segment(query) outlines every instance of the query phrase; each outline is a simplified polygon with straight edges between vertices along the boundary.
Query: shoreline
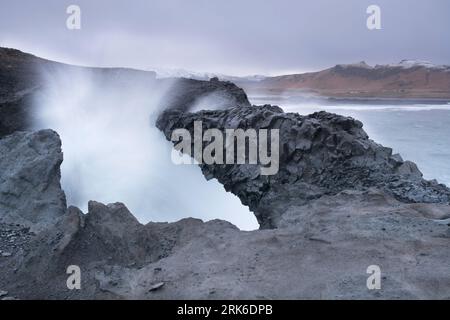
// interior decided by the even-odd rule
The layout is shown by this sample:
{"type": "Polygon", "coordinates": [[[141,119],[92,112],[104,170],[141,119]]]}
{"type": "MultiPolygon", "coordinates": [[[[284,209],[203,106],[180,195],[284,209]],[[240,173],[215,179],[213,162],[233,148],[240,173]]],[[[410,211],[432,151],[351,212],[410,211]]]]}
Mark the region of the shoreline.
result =
{"type": "Polygon", "coordinates": [[[249,94],[249,98],[251,101],[255,100],[261,103],[266,100],[274,102],[276,101],[294,103],[319,103],[322,105],[344,105],[353,104],[376,105],[440,105],[444,106],[448,105],[450,108],[450,99],[426,98],[391,98],[375,97],[371,98],[361,97],[346,98],[334,97],[314,97],[282,95],[267,95],[263,96],[253,95],[249,94]]]}

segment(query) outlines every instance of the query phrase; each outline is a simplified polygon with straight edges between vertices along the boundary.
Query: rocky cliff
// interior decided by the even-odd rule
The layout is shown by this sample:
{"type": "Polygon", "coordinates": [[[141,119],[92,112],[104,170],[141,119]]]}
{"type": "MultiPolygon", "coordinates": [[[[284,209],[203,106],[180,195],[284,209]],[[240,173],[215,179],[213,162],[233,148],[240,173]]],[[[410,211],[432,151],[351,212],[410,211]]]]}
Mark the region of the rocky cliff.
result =
{"type": "Polygon", "coordinates": [[[267,105],[266,106],[240,107],[223,110],[188,113],[173,110],[162,113],[156,124],[169,140],[174,129],[183,128],[193,131],[195,121],[202,121],[204,129],[217,128],[223,131],[228,128],[237,129],[278,129],[280,137],[280,149],[279,172],[273,176],[259,175],[259,165],[201,165],[203,173],[208,179],[215,178],[224,185],[225,189],[237,195],[255,214],[262,228],[275,228],[280,224],[285,213],[291,211],[325,195],[335,195],[344,190],[366,191],[370,188],[375,188],[404,203],[450,203],[450,189],[436,182],[424,180],[420,171],[414,163],[402,159],[400,155],[392,155],[392,149],[380,145],[371,140],[362,128],[362,123],[354,119],[324,112],[303,116],[292,113],[285,113],[278,107],[267,105]]]}

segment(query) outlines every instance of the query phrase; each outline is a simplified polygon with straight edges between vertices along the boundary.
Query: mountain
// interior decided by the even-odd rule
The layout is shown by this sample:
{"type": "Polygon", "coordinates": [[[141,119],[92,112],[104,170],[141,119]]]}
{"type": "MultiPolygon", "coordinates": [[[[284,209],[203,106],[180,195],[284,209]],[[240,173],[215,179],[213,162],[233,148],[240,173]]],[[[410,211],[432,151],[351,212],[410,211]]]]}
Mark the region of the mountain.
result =
{"type": "Polygon", "coordinates": [[[221,73],[205,72],[199,72],[177,68],[170,68],[152,67],[148,70],[154,71],[158,78],[183,78],[199,80],[208,80],[212,78],[218,78],[223,81],[244,82],[250,81],[251,82],[256,81],[260,81],[266,78],[266,76],[260,75],[239,76],[235,76],[227,75],[221,73]]]}
{"type": "Polygon", "coordinates": [[[428,181],[422,178],[422,173],[413,162],[403,160],[399,154],[392,154],[392,149],[383,146],[371,140],[363,129],[363,124],[355,119],[325,112],[320,112],[305,116],[292,113],[284,113],[282,109],[275,106],[263,106],[239,107],[223,110],[209,110],[185,113],[171,110],[163,112],[157,120],[157,126],[170,142],[174,129],[183,128],[193,133],[195,122],[201,121],[206,128],[216,128],[223,131],[236,126],[245,131],[249,129],[276,129],[279,133],[279,171],[269,179],[261,174],[259,166],[228,165],[224,166],[201,164],[202,173],[209,179],[216,178],[226,189],[238,196],[243,204],[248,206],[257,218],[261,228],[277,228],[284,224],[285,217],[294,211],[296,216],[302,211],[298,208],[311,203],[313,199],[337,194],[345,190],[366,191],[373,188],[403,203],[450,203],[450,189],[434,181],[428,181]]]}
{"type": "Polygon", "coordinates": [[[292,93],[300,95],[304,94],[338,98],[385,98],[408,99],[450,99],[450,66],[440,65],[433,65],[432,63],[412,60],[404,60],[396,64],[371,66],[363,61],[358,63],[350,64],[339,64],[331,68],[316,72],[286,75],[265,78],[258,82],[236,82],[250,93],[292,93]]]}

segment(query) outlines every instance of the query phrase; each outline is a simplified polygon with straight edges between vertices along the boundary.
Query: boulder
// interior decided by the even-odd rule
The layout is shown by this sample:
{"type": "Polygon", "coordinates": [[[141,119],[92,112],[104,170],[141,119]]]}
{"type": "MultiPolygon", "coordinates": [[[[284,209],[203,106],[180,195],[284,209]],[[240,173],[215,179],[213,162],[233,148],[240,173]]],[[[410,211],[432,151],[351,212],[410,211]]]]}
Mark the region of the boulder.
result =
{"type": "Polygon", "coordinates": [[[66,199],[60,184],[60,166],[63,160],[63,155],[61,151],[61,142],[57,133],[51,130],[43,130],[36,132],[17,132],[0,140],[0,223],[9,223],[20,224],[38,231],[47,228],[55,223],[66,211],[66,199]]]}

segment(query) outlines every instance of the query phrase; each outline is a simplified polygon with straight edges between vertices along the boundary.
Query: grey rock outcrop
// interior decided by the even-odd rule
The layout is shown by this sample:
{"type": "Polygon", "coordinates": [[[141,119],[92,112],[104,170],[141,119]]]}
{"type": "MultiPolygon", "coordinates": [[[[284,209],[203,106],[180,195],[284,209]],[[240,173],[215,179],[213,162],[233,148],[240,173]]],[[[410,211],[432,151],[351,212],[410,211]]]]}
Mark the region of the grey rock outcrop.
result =
{"type": "Polygon", "coordinates": [[[215,220],[205,223],[196,219],[185,219],[175,223],[151,223],[145,226],[136,222],[124,205],[118,203],[109,205],[92,202],[86,216],[74,208],[55,226],[40,234],[23,247],[24,255],[17,254],[0,264],[5,271],[0,276],[0,286],[21,299],[281,299],[450,299],[450,281],[448,277],[448,264],[450,257],[448,246],[450,235],[448,226],[435,222],[450,215],[448,206],[432,204],[404,204],[377,190],[367,192],[345,191],[333,196],[324,196],[309,203],[300,209],[301,215],[289,211],[284,218],[285,228],[242,232],[227,222],[215,220]],[[70,265],[79,265],[82,271],[82,290],[68,290],[65,285],[67,279],[66,268],[70,265]],[[381,290],[367,290],[367,266],[381,265],[383,277],[381,290]]]}
{"type": "MultiPolygon", "coordinates": [[[[423,203],[404,203],[385,192],[372,188],[365,190],[347,190],[313,199],[301,206],[290,206],[279,221],[277,229],[244,232],[227,222],[218,220],[206,222],[191,218],[172,223],[158,223],[140,224],[122,203],[105,205],[91,201],[86,215],[72,206],[62,213],[51,205],[34,208],[33,203],[41,203],[44,196],[58,200],[62,192],[54,182],[59,178],[58,169],[61,160],[60,143],[56,133],[47,130],[34,133],[18,133],[0,140],[4,153],[9,160],[3,163],[13,168],[7,181],[9,186],[25,197],[20,199],[31,211],[10,210],[8,216],[14,223],[0,222],[0,250],[8,255],[0,257],[0,288],[18,299],[292,299],[300,298],[349,299],[450,299],[450,284],[448,274],[450,229],[446,222],[450,217],[450,208],[447,204],[423,203]],[[374,264],[382,267],[382,290],[368,290],[366,268],[374,264]],[[82,290],[68,290],[66,268],[72,265],[80,266],[82,274],[82,290]],[[30,189],[30,182],[38,186],[46,180],[53,182],[45,188],[30,189]],[[11,163],[12,156],[16,156],[15,167],[11,163]],[[47,190],[59,191],[46,194],[47,190]]],[[[9,194],[0,193],[0,199],[8,199],[9,194]]]]}
{"type": "Polygon", "coordinates": [[[279,107],[268,105],[264,106],[239,107],[222,110],[204,111],[192,113],[175,110],[163,112],[157,120],[157,127],[170,139],[172,131],[179,128],[188,129],[193,134],[194,121],[202,121],[203,129],[217,128],[223,131],[228,128],[235,129],[280,129],[280,149],[279,172],[272,176],[261,176],[259,165],[200,165],[206,179],[216,178],[226,189],[237,195],[255,214],[262,228],[273,228],[278,227],[283,215],[294,207],[302,206],[325,195],[334,195],[344,190],[355,190],[364,191],[370,188],[377,188],[405,203],[450,203],[450,189],[436,182],[423,180],[421,173],[415,164],[409,161],[405,161],[398,155],[392,155],[392,149],[380,145],[369,139],[362,127],[362,123],[354,119],[324,112],[315,113],[307,116],[283,112],[279,107]]]}
{"type": "Polygon", "coordinates": [[[17,132],[0,140],[0,223],[15,223],[31,227],[36,231],[46,227],[54,222],[66,212],[66,202],[64,193],[61,189],[60,180],[60,166],[63,160],[60,139],[56,132],[49,130],[45,130],[35,133],[17,132]]]}

